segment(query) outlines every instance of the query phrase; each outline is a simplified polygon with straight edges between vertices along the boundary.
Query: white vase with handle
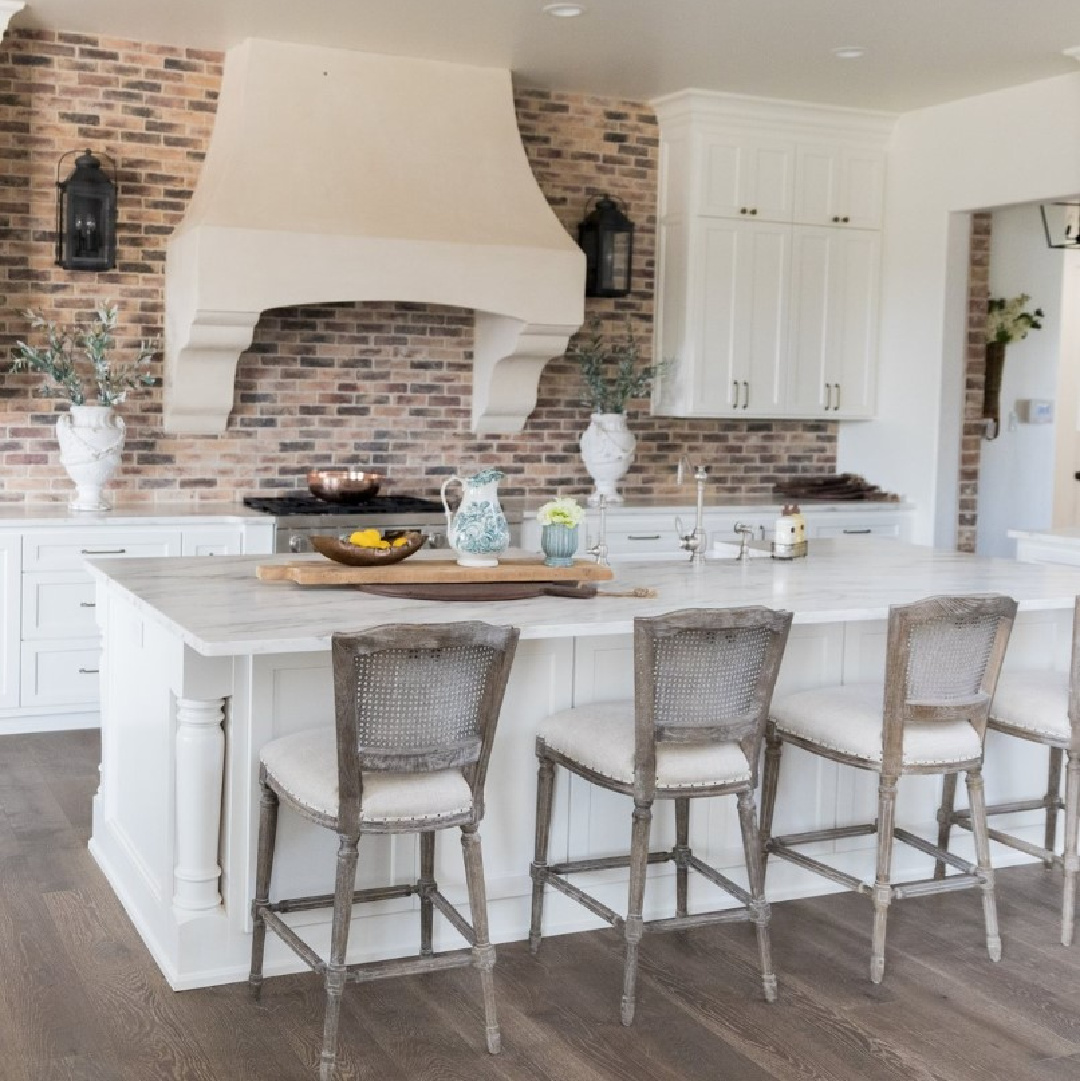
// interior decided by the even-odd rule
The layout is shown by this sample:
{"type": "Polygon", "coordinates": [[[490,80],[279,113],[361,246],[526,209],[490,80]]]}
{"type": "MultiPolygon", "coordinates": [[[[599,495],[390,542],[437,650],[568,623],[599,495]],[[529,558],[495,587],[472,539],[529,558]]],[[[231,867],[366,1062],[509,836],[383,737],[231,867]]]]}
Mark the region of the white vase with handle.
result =
{"type": "Polygon", "coordinates": [[[457,562],[461,567],[476,568],[489,568],[498,566],[498,556],[508,548],[510,539],[509,527],[498,498],[498,483],[505,475],[497,469],[487,469],[470,477],[449,476],[441,485],[441,494],[448,525],[447,535],[449,544],[458,554],[457,562]],[[461,484],[463,491],[462,498],[456,512],[451,512],[447,500],[447,487],[454,482],[461,484]]]}
{"type": "Polygon", "coordinates": [[[595,486],[588,499],[589,505],[596,506],[603,495],[609,504],[624,501],[615,486],[627,473],[633,460],[637,440],[628,428],[625,413],[592,413],[590,424],[579,440],[583,463],[595,486]]]}
{"type": "Polygon", "coordinates": [[[69,501],[69,509],[76,511],[104,511],[110,508],[101,491],[119,468],[126,432],[124,421],[115,414],[111,406],[71,405],[70,412],[60,416],[56,425],[57,438],[60,446],[60,461],[76,486],[76,495],[69,501]]]}

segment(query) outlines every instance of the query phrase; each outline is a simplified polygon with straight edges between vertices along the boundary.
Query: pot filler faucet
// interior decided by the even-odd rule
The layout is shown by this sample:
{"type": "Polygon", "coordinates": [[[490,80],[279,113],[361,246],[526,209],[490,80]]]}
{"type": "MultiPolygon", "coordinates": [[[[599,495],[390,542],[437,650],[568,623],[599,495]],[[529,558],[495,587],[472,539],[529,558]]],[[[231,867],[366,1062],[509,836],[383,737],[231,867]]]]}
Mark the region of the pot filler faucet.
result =
{"type": "Polygon", "coordinates": [[[684,527],[680,518],[676,517],[676,528],[680,538],[680,547],[690,553],[690,564],[696,567],[704,565],[707,539],[703,526],[704,491],[708,476],[707,467],[700,465],[694,466],[684,457],[680,457],[677,467],[677,484],[683,485],[685,471],[690,470],[696,483],[696,520],[694,528],[690,533],[684,533],[684,527]]]}

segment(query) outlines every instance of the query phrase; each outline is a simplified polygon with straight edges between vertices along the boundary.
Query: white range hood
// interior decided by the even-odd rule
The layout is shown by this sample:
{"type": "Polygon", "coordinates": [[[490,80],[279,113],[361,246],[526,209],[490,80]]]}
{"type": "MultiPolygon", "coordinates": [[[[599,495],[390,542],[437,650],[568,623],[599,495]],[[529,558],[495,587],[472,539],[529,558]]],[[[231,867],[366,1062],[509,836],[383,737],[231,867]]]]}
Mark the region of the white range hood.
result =
{"type": "Polygon", "coordinates": [[[404,301],[452,305],[475,310],[473,428],[477,433],[517,432],[535,405],[538,376],[547,360],[564,352],[569,337],[583,321],[584,257],[551,210],[533,177],[520,141],[508,71],[249,39],[227,53],[220,103],[208,155],[188,212],[167,246],[164,427],[171,432],[210,433],[223,431],[233,404],[236,365],[264,309],[325,302],[404,301]]]}

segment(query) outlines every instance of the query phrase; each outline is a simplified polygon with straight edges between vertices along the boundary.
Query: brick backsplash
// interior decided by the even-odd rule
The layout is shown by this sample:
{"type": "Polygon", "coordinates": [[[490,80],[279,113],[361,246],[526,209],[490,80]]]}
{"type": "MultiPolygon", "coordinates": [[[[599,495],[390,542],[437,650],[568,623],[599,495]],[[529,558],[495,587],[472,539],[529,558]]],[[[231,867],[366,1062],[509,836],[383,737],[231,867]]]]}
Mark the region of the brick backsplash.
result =
{"type": "MultiPolygon", "coordinates": [[[[121,408],[129,429],[123,464],[109,491],[121,501],[231,500],[253,492],[300,488],[306,466],[368,463],[389,476],[392,489],[432,495],[446,474],[491,464],[507,472],[507,492],[534,496],[585,492],[588,484],[576,443],[589,418],[574,365],[562,358],[548,363],[541,378],[537,408],[520,434],[478,438],[469,433],[473,314],[464,310],[408,303],[309,305],[265,312],[238,367],[235,411],[221,436],[175,436],[162,433],[159,389],[132,399],[121,408]]],[[[0,46],[0,216],[0,352],[29,331],[21,312],[30,307],[64,320],[87,317],[95,299],[110,297],[120,304],[124,345],[162,335],[165,240],[183,215],[210,138],[221,75],[221,54],[80,35],[16,30],[0,46]],[[120,164],[120,265],[110,273],[69,272],[52,266],[56,162],[62,152],[85,146],[106,152],[120,164]]],[[[644,103],[520,88],[515,99],[523,143],[539,184],[557,216],[573,235],[590,196],[607,192],[624,200],[636,225],[634,293],[626,299],[589,301],[588,308],[617,334],[629,320],[647,352],[653,318],[658,140],[656,117],[644,103]]],[[[680,453],[709,463],[717,492],[732,497],[767,494],[776,476],[835,469],[837,425],[828,422],[726,421],[652,417],[643,401],[628,416],[638,440],[637,459],[622,489],[628,495],[692,499],[692,491],[674,486],[674,466],[680,453]]],[[[33,397],[34,376],[0,375],[0,501],[66,499],[71,486],[60,465],[51,423],[66,405],[33,397]]]]}

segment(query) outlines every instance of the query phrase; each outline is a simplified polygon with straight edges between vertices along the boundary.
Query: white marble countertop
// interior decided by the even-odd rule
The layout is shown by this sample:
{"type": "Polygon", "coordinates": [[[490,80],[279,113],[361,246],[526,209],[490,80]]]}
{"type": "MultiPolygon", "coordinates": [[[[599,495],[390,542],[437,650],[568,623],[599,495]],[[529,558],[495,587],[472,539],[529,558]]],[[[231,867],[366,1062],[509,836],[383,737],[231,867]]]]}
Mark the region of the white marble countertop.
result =
{"type": "Polygon", "coordinates": [[[1080,542],[1080,526],[1072,526],[1047,529],[1012,529],[1007,532],[1007,536],[1012,539],[1033,540],[1055,542],[1080,542]]]}
{"type": "Polygon", "coordinates": [[[32,503],[0,503],[0,528],[9,527],[16,528],[78,524],[94,526],[167,524],[178,520],[223,521],[235,520],[267,519],[267,515],[234,502],[208,503],[171,503],[119,505],[106,512],[74,512],[69,509],[66,502],[32,503]]]}
{"type": "Polygon", "coordinates": [[[554,598],[480,603],[407,601],[373,596],[342,588],[312,588],[256,580],[255,569],[259,563],[288,562],[296,556],[249,556],[206,559],[157,559],[89,560],[86,565],[106,587],[176,634],[197,652],[210,656],[326,650],[332,631],[360,630],[386,623],[420,623],[478,619],[519,626],[525,639],[631,633],[635,616],[659,614],[682,608],[760,604],[794,611],[796,624],[884,619],[889,606],[936,594],[999,592],[1014,596],[1023,610],[1068,609],[1080,591],[1080,568],[1020,563],[910,545],[889,538],[815,540],[809,558],[786,563],[771,560],[713,561],[696,570],[688,562],[619,564],[616,580],[601,587],[620,590],[649,585],[660,592],[656,599],[604,598],[585,600],[554,598]]]}

